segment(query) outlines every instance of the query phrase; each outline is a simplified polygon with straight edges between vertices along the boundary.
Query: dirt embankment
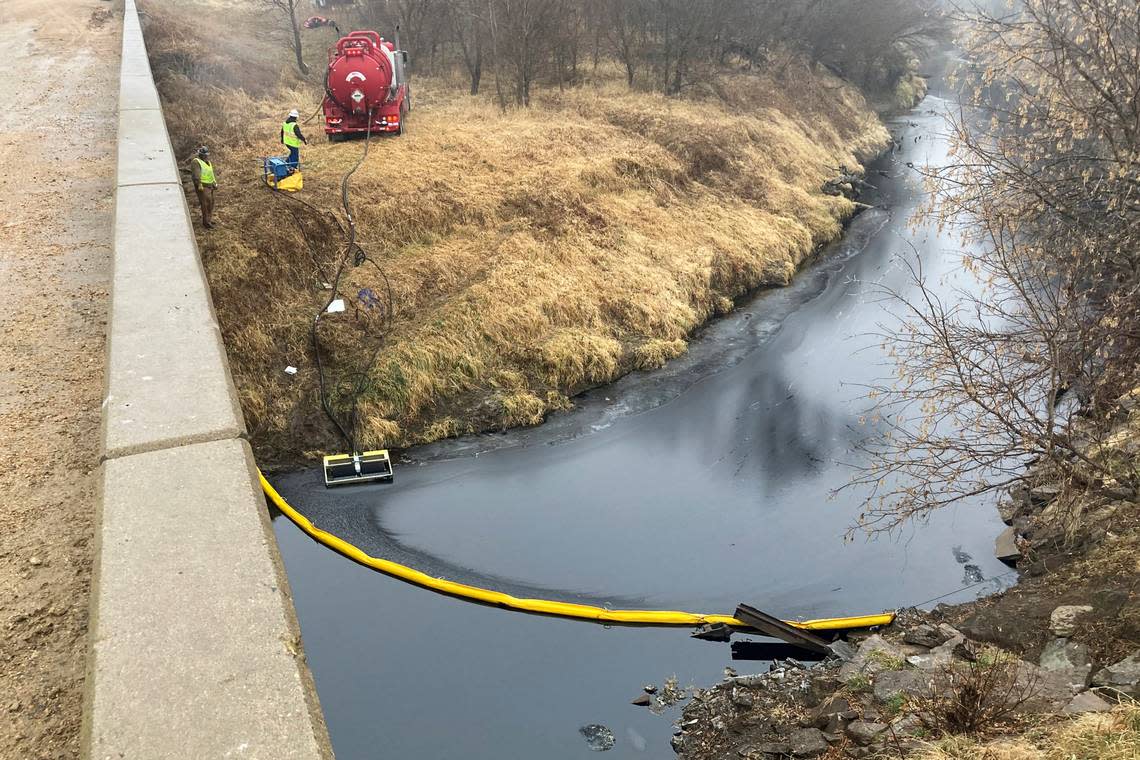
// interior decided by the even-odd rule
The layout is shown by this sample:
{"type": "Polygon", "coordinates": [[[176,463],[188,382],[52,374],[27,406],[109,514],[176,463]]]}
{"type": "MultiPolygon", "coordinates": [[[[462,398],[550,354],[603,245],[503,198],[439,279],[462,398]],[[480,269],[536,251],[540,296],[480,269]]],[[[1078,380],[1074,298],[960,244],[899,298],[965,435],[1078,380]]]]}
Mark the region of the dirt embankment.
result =
{"type": "Polygon", "coordinates": [[[121,5],[94,0],[5,0],[0,15],[5,63],[0,88],[0,230],[0,478],[0,726],[0,759],[78,758],[92,551],[91,541],[100,450],[99,422],[112,230],[121,5]]]}
{"type": "Polygon", "coordinates": [[[651,369],[684,351],[692,331],[758,287],[785,284],[814,249],[838,235],[854,204],[819,192],[841,163],[853,167],[886,144],[887,133],[859,93],[836,79],[792,66],[779,78],[763,74],[726,76],[717,100],[683,100],[630,91],[603,68],[589,84],[564,92],[539,90],[533,109],[499,112],[489,97],[469,98],[457,82],[414,79],[415,106],[405,137],[373,141],[369,157],[352,179],[351,198],[367,263],[335,277],[343,254],[340,178],[361,155],[363,142],[328,144],[318,118],[306,124],[305,189],[296,199],[275,195],[259,184],[257,157],[281,152],[276,138],[283,115],[294,106],[310,114],[319,103],[320,85],[298,80],[277,64],[288,55],[257,40],[265,22],[236,9],[194,11],[194,4],[150,5],[146,34],[175,147],[187,158],[198,143],[210,145],[220,176],[215,230],[198,235],[245,414],[263,463],[343,447],[321,412],[309,327],[335,283],[348,311],[322,319],[321,341],[331,403],[347,421],[359,371],[368,372],[357,411],[362,446],[404,446],[477,430],[536,423],[578,391],[636,369],[651,369]]]}

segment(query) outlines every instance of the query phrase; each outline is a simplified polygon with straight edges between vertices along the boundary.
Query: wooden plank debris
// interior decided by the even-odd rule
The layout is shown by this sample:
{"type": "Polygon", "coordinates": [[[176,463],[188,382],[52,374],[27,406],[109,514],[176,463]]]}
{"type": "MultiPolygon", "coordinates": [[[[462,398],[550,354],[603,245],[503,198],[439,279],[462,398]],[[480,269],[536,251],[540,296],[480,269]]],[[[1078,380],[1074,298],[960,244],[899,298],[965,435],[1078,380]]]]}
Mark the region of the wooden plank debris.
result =
{"type": "Polygon", "coordinates": [[[826,655],[831,652],[828,641],[808,631],[791,626],[779,619],[769,615],[755,608],[745,604],[739,604],[734,617],[765,635],[776,638],[801,648],[826,655]]]}

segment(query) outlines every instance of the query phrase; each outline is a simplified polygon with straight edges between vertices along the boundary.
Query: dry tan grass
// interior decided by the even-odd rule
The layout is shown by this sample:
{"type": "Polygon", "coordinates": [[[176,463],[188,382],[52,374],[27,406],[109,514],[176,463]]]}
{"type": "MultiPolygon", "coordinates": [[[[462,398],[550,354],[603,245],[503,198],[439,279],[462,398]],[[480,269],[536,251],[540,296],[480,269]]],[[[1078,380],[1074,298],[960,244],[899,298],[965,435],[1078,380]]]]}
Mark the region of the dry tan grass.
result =
{"type": "MultiPolygon", "coordinates": [[[[415,80],[416,107],[404,138],[377,140],[351,185],[361,244],[391,280],[395,322],[369,378],[358,416],[366,445],[404,445],[477,429],[536,423],[577,391],[637,368],[654,368],[682,353],[693,330],[757,287],[785,285],[814,249],[839,235],[853,204],[818,192],[836,164],[854,165],[886,144],[886,131],[855,90],[804,68],[784,82],[765,76],[741,76],[719,83],[726,99],[680,100],[630,91],[613,79],[563,93],[539,90],[532,110],[501,112],[488,99],[471,99],[444,81],[415,80]]],[[[259,155],[278,153],[277,128],[285,110],[314,108],[321,90],[265,68],[265,48],[243,48],[250,22],[236,13],[191,27],[166,6],[157,6],[147,38],[160,75],[169,129],[180,152],[210,143],[221,178],[216,231],[198,237],[249,425],[259,448],[295,453],[300,437],[313,446],[336,446],[320,416],[307,330],[335,272],[341,238],[335,222],[261,187],[254,166],[259,155]],[[197,57],[202,33],[233,56],[197,57]],[[302,370],[292,378],[281,371],[289,363],[302,370]],[[248,67],[250,90],[239,89],[248,67]]],[[[346,409],[351,377],[366,359],[383,320],[359,305],[322,326],[338,408],[346,409]]],[[[328,144],[320,135],[319,120],[308,125],[304,200],[320,209],[338,210],[340,177],[359,157],[363,143],[328,144]]],[[[339,291],[350,301],[365,287],[383,298],[387,286],[373,266],[349,269],[339,291]]]]}
{"type": "Polygon", "coordinates": [[[658,369],[671,359],[676,358],[684,354],[687,349],[687,343],[682,339],[651,339],[639,346],[634,351],[635,364],[637,368],[643,370],[658,369]]]}
{"type": "Polygon", "coordinates": [[[1134,760],[1140,756],[1140,706],[1133,702],[1116,707],[1111,713],[1087,715],[1028,732],[1023,736],[988,742],[982,742],[962,737],[955,737],[932,744],[914,755],[915,760],[1134,760]]]}

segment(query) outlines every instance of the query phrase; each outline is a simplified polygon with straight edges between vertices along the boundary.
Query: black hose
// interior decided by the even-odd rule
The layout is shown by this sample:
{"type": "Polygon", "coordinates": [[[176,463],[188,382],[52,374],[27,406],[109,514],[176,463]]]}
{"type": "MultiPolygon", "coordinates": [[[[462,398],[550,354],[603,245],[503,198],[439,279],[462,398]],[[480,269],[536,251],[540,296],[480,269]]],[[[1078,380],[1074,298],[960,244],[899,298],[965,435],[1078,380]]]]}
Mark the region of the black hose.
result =
{"type": "MultiPolygon", "coordinates": [[[[321,112],[324,104],[322,100],[318,105],[312,114],[311,114],[300,124],[306,124],[316,117],[317,114],[321,112]]],[[[327,91],[327,84],[326,86],[326,93],[327,91]]],[[[327,79],[327,73],[326,76],[327,79]]]]}
{"type": "Polygon", "coordinates": [[[351,445],[354,439],[354,435],[350,435],[345,428],[337,418],[331,407],[326,386],[324,368],[321,356],[318,333],[317,329],[322,315],[336,299],[337,293],[347,259],[347,256],[342,255],[332,287],[330,299],[318,312],[311,325],[310,337],[313,348],[315,361],[318,372],[319,393],[322,407],[326,415],[336,428],[344,440],[351,445]]]}
{"type": "MultiPolygon", "coordinates": [[[[341,198],[348,225],[347,242],[337,270],[329,300],[317,313],[311,325],[311,339],[318,372],[319,391],[323,410],[354,453],[359,450],[357,433],[358,425],[357,414],[358,402],[368,375],[368,370],[378,355],[382,342],[378,343],[368,364],[365,364],[353,392],[351,412],[347,430],[332,409],[327,390],[323,363],[321,357],[318,328],[322,316],[337,298],[340,283],[350,255],[356,256],[356,225],[349,199],[349,185],[351,178],[365,161],[369,152],[372,121],[372,112],[369,108],[365,145],[361,156],[341,180],[341,198]]],[[[389,315],[392,310],[389,302],[389,315]]]]}
{"type": "Polygon", "coordinates": [[[324,87],[326,97],[331,100],[344,112],[351,112],[351,109],[342,104],[336,96],[329,84],[329,77],[330,71],[326,68],[324,87]]]}
{"type": "MultiPolygon", "coordinates": [[[[311,324],[310,335],[318,377],[319,394],[323,411],[354,454],[359,450],[358,431],[358,403],[371,369],[384,345],[384,334],[380,338],[367,361],[357,376],[352,395],[352,409],[347,427],[337,417],[330,400],[327,387],[324,364],[321,355],[318,328],[322,316],[337,298],[341,282],[351,254],[354,265],[359,266],[366,262],[371,263],[385,282],[387,294],[387,306],[385,316],[385,334],[392,330],[394,295],[390,280],[383,270],[356,242],[356,225],[350,202],[349,191],[349,180],[365,161],[369,152],[373,112],[369,110],[365,146],[361,156],[341,180],[341,201],[348,223],[347,231],[334,214],[328,214],[347,238],[331,287],[329,298],[315,316],[311,324]]],[[[301,199],[269,186],[271,190],[292,202],[305,206],[319,216],[328,213],[301,199]]],[[[312,254],[312,245],[299,219],[294,212],[293,216],[312,254]]],[[[319,274],[324,277],[323,270],[312,255],[319,274]]]]}

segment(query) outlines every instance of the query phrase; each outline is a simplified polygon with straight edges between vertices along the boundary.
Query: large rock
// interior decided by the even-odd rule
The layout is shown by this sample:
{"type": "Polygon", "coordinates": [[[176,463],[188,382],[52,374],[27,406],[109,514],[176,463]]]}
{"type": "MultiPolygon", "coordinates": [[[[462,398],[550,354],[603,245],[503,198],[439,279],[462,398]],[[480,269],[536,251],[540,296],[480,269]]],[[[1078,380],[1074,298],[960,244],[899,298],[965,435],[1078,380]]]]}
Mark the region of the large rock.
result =
{"type": "Polygon", "coordinates": [[[939,629],[947,636],[946,640],[931,651],[936,654],[947,653],[952,655],[957,651],[959,647],[965,644],[966,638],[963,634],[953,627],[944,623],[939,625],[939,629]]]}
{"type": "Polygon", "coordinates": [[[970,640],[986,643],[992,643],[1006,650],[1039,653],[1049,637],[1047,629],[1050,614],[1057,605],[1056,600],[1045,598],[1039,595],[1014,594],[995,598],[992,603],[979,606],[957,625],[970,640]]]}
{"type": "Polygon", "coordinates": [[[892,663],[905,663],[906,653],[897,645],[884,639],[878,634],[874,634],[865,640],[854,657],[843,665],[840,670],[840,678],[845,681],[859,674],[872,675],[887,670],[897,669],[892,663]]]}
{"type": "Polygon", "coordinates": [[[1094,608],[1089,605],[1066,605],[1055,608],[1050,616],[1049,628],[1054,635],[1061,638],[1068,638],[1074,634],[1078,618],[1087,613],[1092,612],[1094,608]]]}
{"type": "Polygon", "coordinates": [[[829,644],[828,647],[835,657],[839,658],[840,661],[845,662],[850,661],[857,653],[857,649],[846,641],[841,639],[829,644]]]}
{"type": "Polygon", "coordinates": [[[901,694],[907,696],[927,693],[929,686],[930,676],[917,670],[903,670],[901,671],[887,671],[876,675],[874,683],[874,695],[877,700],[884,703],[901,694]]]}
{"type": "Polygon", "coordinates": [[[856,720],[849,724],[845,730],[847,735],[857,744],[865,746],[871,744],[888,727],[885,723],[856,720]]]}
{"type": "Polygon", "coordinates": [[[1086,691],[1081,693],[1074,697],[1064,709],[1062,713],[1073,715],[1095,712],[1106,712],[1112,709],[1112,705],[1108,702],[1090,691],[1086,691]]]}
{"type": "Polygon", "coordinates": [[[1019,704],[1015,705],[1017,712],[1025,714],[1058,712],[1070,702],[1076,690],[1071,684],[1069,674],[1065,672],[1049,671],[1025,661],[1018,661],[1015,666],[1014,685],[1008,697],[1012,700],[1018,700],[1019,704]]]}
{"type": "Polygon", "coordinates": [[[995,557],[999,560],[1008,564],[1015,564],[1017,560],[1021,557],[1021,552],[1018,546],[1017,537],[1017,530],[1013,527],[1008,527],[995,539],[995,557]]]}
{"type": "Polygon", "coordinates": [[[1059,496],[1062,491],[1062,486],[1058,483],[1048,483],[1032,487],[1029,492],[1029,498],[1031,503],[1036,506],[1044,506],[1050,504],[1059,496]]]}
{"type": "Polygon", "coordinates": [[[960,658],[960,647],[965,646],[966,638],[950,625],[942,624],[938,628],[938,636],[944,640],[928,652],[907,657],[907,662],[914,667],[927,672],[944,670],[955,658],[960,658]]]}
{"type": "Polygon", "coordinates": [[[948,653],[941,653],[937,654],[931,652],[924,654],[907,656],[907,663],[917,669],[928,673],[943,670],[952,660],[952,656],[948,653]]]}
{"type": "Polygon", "coordinates": [[[849,715],[854,717],[851,704],[847,698],[837,696],[828,699],[812,710],[810,717],[814,727],[825,730],[834,723],[837,716],[844,718],[849,715]]]}
{"type": "Polygon", "coordinates": [[[932,649],[941,645],[951,638],[952,634],[940,627],[925,623],[908,630],[904,635],[904,641],[907,643],[932,649]]]}
{"type": "Polygon", "coordinates": [[[1004,499],[998,502],[997,508],[1001,519],[1007,526],[1011,525],[1015,517],[1018,516],[1021,505],[1010,499],[1004,499]]]}
{"type": "Polygon", "coordinates": [[[1042,670],[1059,674],[1068,679],[1069,686],[1076,690],[1081,690],[1089,685],[1093,668],[1086,645],[1066,639],[1056,639],[1045,646],[1039,660],[1039,665],[1042,670]]]}
{"type": "Polygon", "coordinates": [[[795,757],[817,757],[825,753],[828,749],[828,744],[823,732],[815,728],[804,728],[792,732],[788,737],[788,742],[791,748],[791,754],[795,757]]]}
{"type": "Polygon", "coordinates": [[[889,727],[893,736],[902,736],[914,734],[925,730],[924,717],[925,714],[908,713],[901,716],[892,722],[889,727]]]}
{"type": "Polygon", "coordinates": [[[1140,650],[1137,650],[1124,660],[1102,669],[1093,675],[1092,683],[1098,686],[1110,687],[1134,697],[1140,696],[1140,650]]]}

